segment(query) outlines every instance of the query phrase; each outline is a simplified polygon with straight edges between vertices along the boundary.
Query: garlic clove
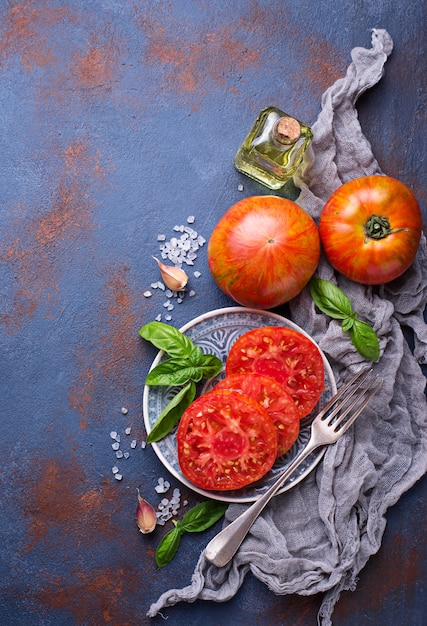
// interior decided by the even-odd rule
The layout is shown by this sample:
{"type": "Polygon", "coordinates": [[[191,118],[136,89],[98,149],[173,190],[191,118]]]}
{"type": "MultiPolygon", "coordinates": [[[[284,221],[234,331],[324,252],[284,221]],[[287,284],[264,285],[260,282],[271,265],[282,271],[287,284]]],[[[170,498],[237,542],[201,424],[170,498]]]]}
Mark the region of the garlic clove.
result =
{"type": "Polygon", "coordinates": [[[179,291],[184,290],[186,286],[188,281],[188,277],[185,271],[180,268],[172,266],[168,266],[163,263],[153,256],[152,258],[156,261],[159,267],[162,279],[166,286],[173,291],[179,291]]]}
{"type": "Polygon", "coordinates": [[[154,509],[147,501],[143,499],[140,495],[139,489],[137,489],[138,495],[138,505],[136,511],[136,517],[137,525],[141,533],[146,534],[151,533],[155,529],[157,521],[156,513],[154,509]]]}

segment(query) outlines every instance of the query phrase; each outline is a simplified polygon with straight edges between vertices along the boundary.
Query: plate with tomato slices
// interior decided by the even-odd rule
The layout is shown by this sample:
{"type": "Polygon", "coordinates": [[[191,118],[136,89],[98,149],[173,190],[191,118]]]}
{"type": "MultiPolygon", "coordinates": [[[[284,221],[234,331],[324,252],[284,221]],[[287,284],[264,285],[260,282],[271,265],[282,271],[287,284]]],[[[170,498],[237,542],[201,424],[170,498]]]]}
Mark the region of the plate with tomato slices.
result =
{"type": "MultiPolygon", "coordinates": [[[[200,381],[195,399],[204,405],[203,397],[213,391],[230,399],[232,409],[233,390],[224,391],[224,378],[233,376],[232,380],[248,371],[247,366],[262,377],[281,377],[281,367],[272,348],[277,342],[277,329],[289,329],[299,354],[288,389],[297,404],[300,418],[299,434],[290,449],[278,456],[266,474],[257,480],[239,488],[203,488],[188,479],[188,472],[183,473],[178,456],[177,427],[168,435],[161,440],[151,444],[158,457],[168,471],[184,485],[205,497],[226,502],[246,503],[254,501],[264,493],[282,470],[286,468],[306,445],[310,437],[311,423],[317,413],[336,392],[336,384],[330,364],[321,350],[305,331],[287,318],[269,311],[237,307],[229,307],[205,313],[179,329],[207,354],[214,354],[221,359],[224,365],[223,371],[216,378],[200,381]],[[316,354],[321,356],[315,367],[322,370],[322,388],[318,388],[320,376],[304,376],[306,367],[311,371],[316,354]],[[241,359],[242,353],[250,355],[251,359],[241,359]],[[266,350],[268,358],[264,358],[266,350]]],[[[151,431],[159,415],[177,392],[177,387],[145,386],[143,400],[144,421],[147,433],[151,431]]],[[[324,453],[324,448],[312,453],[299,467],[279,493],[288,490],[305,478],[318,464],[324,453]]],[[[153,361],[152,368],[166,357],[161,350],[153,361]]],[[[215,484],[214,480],[204,477],[201,484],[215,484]]],[[[240,411],[241,402],[236,402],[236,411],[240,411]]],[[[235,480],[237,485],[244,481],[235,480]]]]}

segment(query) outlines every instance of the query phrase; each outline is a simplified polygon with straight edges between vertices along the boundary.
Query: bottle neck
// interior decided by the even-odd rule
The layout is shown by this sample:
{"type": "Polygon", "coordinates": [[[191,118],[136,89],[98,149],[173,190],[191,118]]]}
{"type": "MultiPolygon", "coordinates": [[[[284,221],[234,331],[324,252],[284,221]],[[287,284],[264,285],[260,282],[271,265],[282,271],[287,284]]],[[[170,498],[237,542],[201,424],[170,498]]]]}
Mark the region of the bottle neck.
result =
{"type": "Polygon", "coordinates": [[[288,146],[294,144],[301,137],[301,130],[300,123],[296,119],[289,117],[281,117],[275,123],[272,130],[272,138],[279,144],[288,146]]]}

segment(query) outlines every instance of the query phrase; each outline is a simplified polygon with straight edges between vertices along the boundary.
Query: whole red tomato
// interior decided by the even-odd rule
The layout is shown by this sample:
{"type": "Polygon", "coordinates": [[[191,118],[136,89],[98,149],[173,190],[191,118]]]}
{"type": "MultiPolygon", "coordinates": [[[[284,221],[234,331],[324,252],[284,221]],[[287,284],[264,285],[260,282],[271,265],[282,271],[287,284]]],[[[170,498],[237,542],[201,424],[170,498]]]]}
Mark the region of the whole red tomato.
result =
{"type": "Polygon", "coordinates": [[[422,226],[422,218],[420,208],[414,195],[403,183],[391,177],[378,175],[357,178],[345,183],[336,190],[327,201],[320,216],[319,231],[324,251],[331,265],[342,274],[356,282],[368,285],[384,284],[400,276],[412,263],[420,241],[422,226]]]}
{"type": "Polygon", "coordinates": [[[275,196],[252,196],[239,201],[226,212],[214,228],[208,244],[208,262],[211,273],[218,286],[229,296],[241,305],[262,309],[269,309],[285,303],[300,293],[312,276],[318,264],[320,253],[320,241],[317,227],[313,219],[293,201],[275,196]]]}

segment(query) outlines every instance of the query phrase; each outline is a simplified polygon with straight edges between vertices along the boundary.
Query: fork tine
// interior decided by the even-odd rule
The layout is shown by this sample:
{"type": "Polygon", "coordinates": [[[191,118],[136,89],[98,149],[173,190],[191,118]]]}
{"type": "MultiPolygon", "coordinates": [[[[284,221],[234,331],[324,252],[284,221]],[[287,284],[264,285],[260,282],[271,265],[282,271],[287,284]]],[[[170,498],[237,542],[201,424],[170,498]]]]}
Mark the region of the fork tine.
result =
{"type": "MultiPolygon", "coordinates": [[[[381,379],[374,388],[369,387],[368,389],[364,389],[352,402],[332,425],[333,429],[341,435],[345,433],[347,430],[354,422],[372,398],[379,390],[384,382],[381,379]],[[371,389],[369,393],[362,402],[359,403],[356,409],[344,423],[344,419],[369,389],[371,389]]],[[[376,376],[373,382],[374,383],[377,378],[376,376]]]]}
{"type": "Polygon", "coordinates": [[[378,375],[375,375],[373,379],[369,381],[368,386],[363,389],[355,396],[354,395],[361,385],[366,380],[366,376],[355,387],[341,402],[340,404],[336,406],[334,410],[330,412],[324,420],[329,425],[333,425],[338,426],[352,410],[364,395],[373,385],[378,380],[378,375]]]}
{"type": "Polygon", "coordinates": [[[357,390],[365,381],[371,372],[373,371],[372,368],[361,368],[344,386],[340,388],[338,392],[331,398],[317,416],[317,419],[323,419],[325,415],[329,412],[332,407],[337,404],[330,416],[334,416],[340,409],[357,390]],[[338,405],[337,403],[352,385],[355,385],[351,392],[338,405]]]}

